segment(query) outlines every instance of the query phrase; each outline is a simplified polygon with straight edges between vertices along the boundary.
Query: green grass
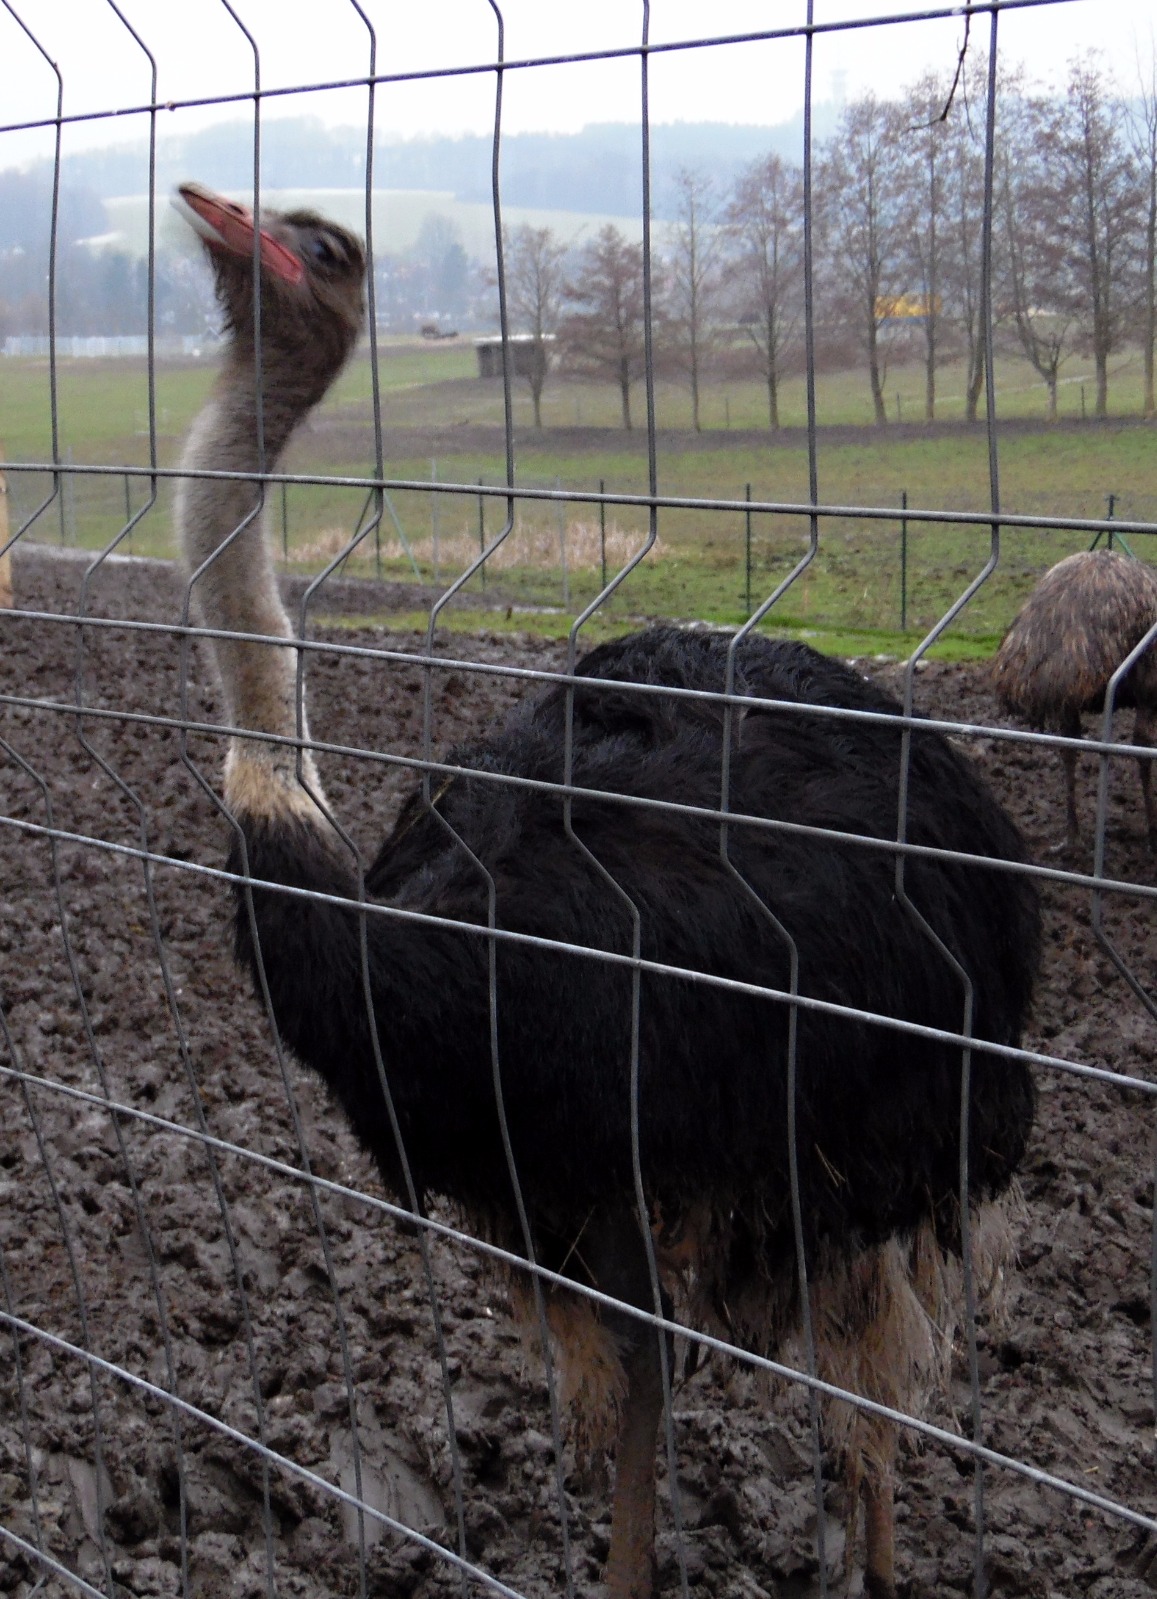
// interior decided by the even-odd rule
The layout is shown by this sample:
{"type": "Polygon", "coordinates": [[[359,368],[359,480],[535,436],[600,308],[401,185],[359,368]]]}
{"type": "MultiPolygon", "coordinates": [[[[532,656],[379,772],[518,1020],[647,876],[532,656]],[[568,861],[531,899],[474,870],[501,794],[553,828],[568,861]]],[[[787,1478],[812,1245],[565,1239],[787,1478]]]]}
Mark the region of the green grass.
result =
{"type": "MultiPolygon", "coordinates": [[[[984,429],[868,429],[852,435],[820,428],[818,489],[823,503],[886,508],[884,519],[839,517],[822,522],[819,553],[775,607],[775,623],[861,653],[906,654],[958,597],[988,559],[990,539],[984,524],[944,526],[919,519],[919,510],[984,510],[989,502],[989,463],[984,429]],[[902,631],[900,495],[908,495],[906,625],[902,631]]],[[[388,479],[467,484],[502,481],[501,386],[475,379],[470,345],[413,341],[383,345],[379,370],[388,479]]],[[[1102,517],[1111,493],[1120,517],[1157,520],[1153,429],[1135,418],[1107,427],[1020,427],[1001,436],[1000,497],[1005,511],[1057,517],[1102,517]]],[[[599,592],[598,508],[575,500],[561,506],[521,501],[515,534],[486,575],[473,577],[460,603],[492,627],[506,625],[566,634],[572,616],[599,592]],[[568,568],[564,584],[559,539],[565,540],[568,568]]],[[[744,513],[661,509],[658,546],[605,604],[606,625],[613,631],[642,616],[694,617],[733,625],[747,618],[744,513]]],[[[747,483],[755,500],[806,502],[809,464],[801,437],[713,427],[724,400],[734,423],[759,425],[763,400],[757,385],[734,385],[706,396],[706,440],[659,433],[659,492],[694,498],[742,500],[747,483]]],[[[617,400],[608,388],[557,383],[548,388],[544,432],[530,431],[525,384],[516,391],[519,483],[632,493],[646,489],[645,435],[617,430],[617,400]]],[[[143,362],[62,362],[58,384],[60,453],[79,464],[148,464],[147,391],[143,362]]],[[[959,618],[945,647],[984,653],[998,637],[1041,570],[1089,541],[1088,536],[1005,528],[998,570],[959,618]]],[[[293,447],[285,466],[296,472],[364,476],[373,472],[371,371],[363,358],[355,361],[293,447]]],[[[479,496],[394,490],[389,498],[428,584],[455,578],[479,547],[479,496]]],[[[122,478],[71,477],[29,535],[106,548],[147,501],[147,480],[122,478]]],[[[325,484],[289,487],[284,504],[290,562],[315,573],[348,542],[366,507],[366,491],[325,484]]],[[[49,458],[47,365],[7,359],[0,385],[0,445],[10,460],[49,458]]],[[[157,371],[158,462],[170,466],[213,377],[209,362],[165,365],[157,371]]],[[[752,517],[751,596],[759,605],[807,550],[807,518],[757,513],[752,517]]],[[[171,487],[162,481],[156,503],[118,547],[138,553],[172,555],[171,487]]],[[[861,374],[820,377],[820,413],[825,422],[864,420],[861,374]]],[[[647,534],[646,509],[609,507],[609,573],[616,571],[647,534]]],[[[50,476],[12,473],[9,498],[14,532],[51,493],[50,476]]],[[[415,575],[387,514],[381,527],[381,575],[405,581],[415,575]]],[[[686,398],[681,388],[659,384],[659,419],[686,424],[686,398]]],[[[1131,363],[1123,362],[1110,393],[1115,405],[1141,398],[1131,363]]],[[[346,565],[354,576],[378,571],[372,537],[346,565]]],[[[889,378],[901,394],[921,395],[922,373],[905,367],[889,378]]],[[[504,501],[488,499],[483,508],[488,542],[503,527],[504,501]]],[[[803,386],[787,384],[783,399],[785,422],[800,422],[803,386]]],[[[275,488],[270,507],[274,540],[282,543],[282,500],[275,488]]],[[[999,384],[1028,383],[1026,366],[998,369],[999,384]]],[[[1156,541],[1137,538],[1137,552],[1157,558],[1156,541]]],[[[956,374],[947,369],[940,387],[949,396],[956,374]]]]}
{"type": "MultiPolygon", "coordinates": [[[[793,625],[781,619],[774,623],[759,624],[765,636],[804,639],[823,652],[848,658],[907,659],[922,640],[919,635],[885,630],[853,630],[821,626],[793,625]]],[[[483,633],[532,636],[562,640],[568,637],[574,618],[556,609],[482,610],[467,606],[448,608],[439,614],[436,636],[483,633]]],[[[427,633],[430,617],[427,611],[409,610],[353,617],[320,613],[314,618],[315,626],[335,631],[357,631],[375,629],[391,633],[427,633]]],[[[945,660],[981,660],[993,652],[999,639],[991,636],[967,637],[950,636],[929,649],[929,658],[945,660]]],[[[639,625],[651,619],[639,616],[616,619],[599,610],[580,631],[580,648],[586,648],[622,633],[624,624],[639,625]]]]}

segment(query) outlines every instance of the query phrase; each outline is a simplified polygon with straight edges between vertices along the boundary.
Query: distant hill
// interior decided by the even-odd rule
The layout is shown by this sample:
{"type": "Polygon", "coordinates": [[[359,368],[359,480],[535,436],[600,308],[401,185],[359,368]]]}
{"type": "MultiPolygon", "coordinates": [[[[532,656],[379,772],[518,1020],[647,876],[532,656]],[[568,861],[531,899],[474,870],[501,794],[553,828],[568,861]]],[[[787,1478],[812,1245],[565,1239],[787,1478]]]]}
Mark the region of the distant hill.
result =
{"type": "MultiPolygon", "coordinates": [[[[595,124],[573,134],[516,134],[503,137],[501,152],[502,197],[507,206],[554,212],[565,210],[603,217],[637,216],[641,205],[640,130],[634,123],[595,124]]],[[[702,167],[725,188],[740,168],[771,150],[798,161],[802,150],[802,117],[775,126],[681,123],[651,127],[653,216],[659,221],[672,215],[674,174],[682,166],[702,167]]],[[[365,136],[361,127],[327,126],[315,118],[267,119],[262,128],[262,178],[272,190],[356,189],[364,186],[365,136]]],[[[490,204],[491,142],[487,136],[382,138],[375,149],[375,189],[440,191],[465,204],[490,204]]],[[[240,120],[215,125],[185,136],[158,140],[157,183],[162,193],[189,176],[227,191],[252,187],[252,126],[240,120]]],[[[64,172],[69,187],[102,200],[141,193],[147,186],[146,147],[140,142],[69,154],[64,172]]],[[[814,119],[815,138],[823,139],[834,125],[840,108],[830,105],[817,108],[814,119]]],[[[27,177],[47,181],[51,167],[46,162],[28,170],[27,177]]]]}
{"type": "MultiPolygon", "coordinates": [[[[494,257],[494,218],[490,201],[461,200],[448,191],[408,189],[375,189],[373,196],[374,249],[380,254],[403,254],[418,245],[426,221],[438,216],[450,223],[468,257],[485,263],[494,257]]],[[[509,230],[523,224],[551,228],[562,243],[578,245],[593,237],[606,222],[613,222],[628,237],[637,241],[641,234],[640,218],[507,204],[503,209],[503,222],[509,230]]],[[[360,235],[365,234],[365,198],[363,188],[268,188],[263,189],[263,203],[278,211],[312,207],[360,235]]],[[[113,196],[103,202],[107,226],[91,243],[141,258],[147,251],[148,195],[113,196]]],[[[190,227],[163,200],[158,212],[158,238],[161,246],[179,256],[196,257],[201,248],[190,227]]],[[[661,243],[664,223],[657,223],[656,237],[661,243]]],[[[249,191],[239,188],[233,192],[239,198],[249,191]]]]}

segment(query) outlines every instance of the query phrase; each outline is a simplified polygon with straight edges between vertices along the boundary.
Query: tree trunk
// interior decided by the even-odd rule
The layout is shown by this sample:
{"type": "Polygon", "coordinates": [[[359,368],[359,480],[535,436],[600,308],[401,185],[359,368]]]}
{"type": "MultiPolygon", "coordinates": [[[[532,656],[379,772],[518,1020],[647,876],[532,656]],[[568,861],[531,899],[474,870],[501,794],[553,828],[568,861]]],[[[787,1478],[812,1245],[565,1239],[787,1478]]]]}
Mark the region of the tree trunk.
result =
{"type": "Polygon", "coordinates": [[[926,352],[925,393],[925,421],[932,422],[935,418],[936,333],[933,314],[930,304],[926,309],[926,352]]]}
{"type": "Polygon", "coordinates": [[[769,407],[769,425],[772,430],[778,431],[780,424],[778,405],[778,394],[777,375],[773,364],[768,365],[767,380],[769,407]]]}
{"type": "Polygon", "coordinates": [[[1097,349],[1095,356],[1096,387],[1095,414],[1097,418],[1104,419],[1107,415],[1107,354],[1105,350],[1097,349]]]}
{"type": "Polygon", "coordinates": [[[966,397],[966,421],[975,424],[978,418],[979,399],[984,386],[986,361],[984,343],[978,343],[974,356],[970,364],[969,378],[966,397]]]}
{"type": "Polygon", "coordinates": [[[887,421],[885,398],[879,360],[874,315],[869,324],[869,371],[876,423],[880,426],[886,425],[887,421]]]}
{"type": "Polygon", "coordinates": [[[541,400],[547,375],[547,363],[546,348],[541,333],[537,333],[535,341],[529,382],[532,398],[535,430],[542,431],[541,400]]]}
{"type": "Polygon", "coordinates": [[[1056,422],[1058,413],[1058,380],[1055,372],[1046,378],[1048,397],[1048,410],[1047,417],[1050,422],[1056,422]]]}
{"type": "Polygon", "coordinates": [[[632,424],[630,406],[630,378],[623,375],[620,380],[622,423],[625,431],[632,431],[632,424]]]}
{"type": "Polygon", "coordinates": [[[698,367],[697,359],[693,354],[690,372],[690,384],[692,404],[692,418],[694,431],[698,433],[702,431],[700,416],[700,393],[698,367]]]}

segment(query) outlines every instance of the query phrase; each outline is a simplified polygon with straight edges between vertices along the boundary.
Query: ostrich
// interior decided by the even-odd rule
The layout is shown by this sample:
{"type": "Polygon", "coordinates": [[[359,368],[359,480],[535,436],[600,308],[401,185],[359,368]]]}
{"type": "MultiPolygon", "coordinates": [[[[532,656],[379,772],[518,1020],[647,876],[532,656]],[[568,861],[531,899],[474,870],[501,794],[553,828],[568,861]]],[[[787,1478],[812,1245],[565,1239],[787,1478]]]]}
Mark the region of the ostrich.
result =
{"type": "MultiPolygon", "coordinates": [[[[1038,583],[1008,629],[993,663],[992,676],[997,695],[1005,708],[1026,718],[1033,727],[1052,730],[1071,738],[1081,737],[1081,712],[1102,710],[1110,677],[1157,622],[1157,570],[1133,557],[1108,548],[1074,553],[1053,566],[1038,583]]],[[[1116,707],[1135,707],[1133,743],[1151,747],[1157,735],[1157,647],[1150,647],[1133,667],[1116,694],[1116,707]]],[[[1060,752],[1066,778],[1068,843],[1075,847],[1079,833],[1076,804],[1077,750],[1068,747],[1060,752]]],[[[1150,851],[1157,850],[1157,812],[1152,793],[1150,757],[1140,755],[1138,763],[1150,851]]]]}
{"type": "MultiPolygon", "coordinates": [[[[802,1317],[795,1225],[801,1232],[820,1372],[891,1405],[915,1404],[949,1319],[944,1300],[963,1231],[959,1207],[961,1050],[947,1041],[869,1024],[837,1009],[796,1009],[798,1218],[793,1212],[788,1125],[789,1005],[680,972],[787,990],[793,938],[802,995],[956,1033],[964,1017],[963,983],[896,892],[894,855],[901,745],[896,702],[848,668],[801,645],[748,637],[736,655],[738,708],[660,690],[721,690],[730,640],[665,625],[594,648],[577,666],[577,679],[525,702],[498,733],[450,753],[457,776],[409,799],[364,881],[364,902],[424,918],[360,912],[357,870],[334,824],[296,703],[296,654],[282,642],[290,637],[250,481],[191,475],[211,469],[258,470],[252,256],[260,248],[261,394],[266,466],[273,467],[297,423],[336,377],[361,328],[363,255],[356,239],[310,212],[264,213],[258,241],[251,213],[190,183],[180,195],[205,241],[231,337],[216,385],[185,450],[176,521],[207,626],[251,638],[214,640],[231,726],[223,796],[236,825],[229,863],[252,887],[237,894],[236,947],[290,1047],[329,1084],[390,1191],[444,1197],[490,1237],[521,1252],[524,1216],[538,1262],[645,1312],[656,1308],[651,1261],[657,1260],[662,1304],[767,1354],[785,1350],[802,1317]],[[668,806],[717,810],[727,740],[732,813],[884,841],[878,848],[732,821],[725,862],[717,823],[668,806]],[[630,964],[575,955],[574,947],[630,957],[636,935],[643,960],[636,1001],[630,964]],[[492,1016],[488,881],[497,927],[538,940],[494,944],[492,1016]],[[563,781],[569,723],[574,788],[568,809],[556,786],[563,781]],[[637,1014],[637,1131],[632,1130],[632,1020],[637,1014]],[[857,720],[822,714],[832,707],[874,714],[857,720]]],[[[656,1437],[663,1410],[664,1343],[640,1318],[555,1290],[547,1311],[563,1362],[562,1386],[613,1438],[616,1456],[607,1583],[612,1599],[646,1599],[652,1590],[656,1437]]],[[[907,859],[907,893],[973,981],[976,1038],[1016,1044],[1030,1001],[1039,945],[1037,897],[1025,875],[917,854],[907,859]]],[[[911,843],[1009,862],[1025,859],[1018,834],[969,763],[936,733],[916,730],[911,741],[906,830],[911,843]]],[[[1010,1185],[1032,1124],[1033,1087],[1024,1065],[976,1051],[968,1127],[970,1208],[983,1213],[1010,1185]]],[[[893,1595],[892,1429],[854,1415],[842,1432],[849,1475],[863,1494],[868,1591],[893,1595]]]]}

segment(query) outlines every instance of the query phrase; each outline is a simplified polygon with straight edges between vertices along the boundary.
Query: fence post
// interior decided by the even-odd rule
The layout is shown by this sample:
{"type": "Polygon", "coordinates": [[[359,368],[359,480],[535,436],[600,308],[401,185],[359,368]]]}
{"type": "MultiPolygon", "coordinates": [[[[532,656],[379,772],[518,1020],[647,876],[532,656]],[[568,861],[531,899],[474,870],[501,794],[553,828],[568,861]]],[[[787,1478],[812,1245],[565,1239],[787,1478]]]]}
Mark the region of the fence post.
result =
{"type": "MultiPolygon", "coordinates": [[[[0,557],[0,608],[12,608],[14,603],[11,551],[6,551],[0,557]]],[[[7,493],[7,483],[4,473],[0,470],[0,548],[7,544],[10,534],[7,493]]],[[[0,461],[4,460],[4,451],[0,446],[0,461]]]]}
{"type": "MultiPolygon", "coordinates": [[[[601,582],[601,588],[605,590],[607,582],[606,533],[606,506],[604,501],[600,501],[599,507],[600,525],[601,582]]],[[[599,495],[605,494],[605,479],[599,479],[599,495]]]]}
{"type": "Polygon", "coordinates": [[[131,527],[132,514],[131,503],[130,477],[128,473],[124,473],[125,524],[129,529],[129,552],[133,554],[133,531],[131,527]]]}
{"type": "MultiPolygon", "coordinates": [[[[70,473],[64,477],[61,497],[62,509],[65,525],[63,532],[62,542],[75,547],[78,541],[76,502],[76,480],[74,474],[70,473]]],[[[70,465],[74,462],[73,447],[68,445],[65,452],[65,460],[70,465]]]]}
{"type": "MultiPolygon", "coordinates": [[[[57,478],[58,492],[59,538],[60,546],[64,547],[67,541],[67,499],[69,479],[67,475],[59,474],[57,478]]],[[[68,461],[71,457],[71,447],[67,447],[64,460],[68,461]]]]}
{"type": "Polygon", "coordinates": [[[908,504],[908,494],[906,488],[902,493],[901,543],[901,603],[900,626],[902,634],[907,632],[907,577],[908,555],[908,520],[906,515],[908,504]]]}
{"type": "MultiPolygon", "coordinates": [[[[440,545],[439,536],[440,532],[439,521],[439,499],[436,493],[432,491],[431,498],[432,545],[433,575],[435,585],[440,583],[440,564],[439,555],[440,545]]],[[[437,464],[436,459],[431,459],[431,484],[437,484],[437,464]]]]}
{"type": "MultiPolygon", "coordinates": [[[[557,525],[559,538],[562,579],[562,601],[565,609],[569,609],[570,603],[569,575],[567,559],[565,502],[558,499],[555,503],[557,525]]],[[[556,491],[561,492],[561,478],[556,476],[555,485],[556,491]]]]}
{"type": "MultiPolygon", "coordinates": [[[[478,528],[480,557],[485,551],[485,524],[484,520],[485,504],[485,497],[479,492],[478,499],[478,528]]],[[[486,586],[486,568],[484,563],[480,569],[481,586],[484,590],[486,586]]],[[[478,480],[478,486],[481,491],[483,481],[481,476],[478,480]]]]}
{"type": "Polygon", "coordinates": [[[748,508],[745,512],[745,593],[746,613],[749,618],[752,612],[752,514],[750,509],[751,493],[751,484],[747,482],[745,490],[745,497],[748,503],[748,508]]]}
{"type": "MultiPolygon", "coordinates": [[[[1115,515],[1115,505],[1116,497],[1115,493],[1108,494],[1107,511],[1107,520],[1113,520],[1115,515]]],[[[1111,551],[1114,546],[1114,534],[1111,528],[1108,533],[1108,547],[1111,551]]]]}
{"type": "Polygon", "coordinates": [[[288,566],[288,523],[287,500],[287,484],[283,481],[280,486],[282,543],[283,555],[283,565],[288,566]]]}

